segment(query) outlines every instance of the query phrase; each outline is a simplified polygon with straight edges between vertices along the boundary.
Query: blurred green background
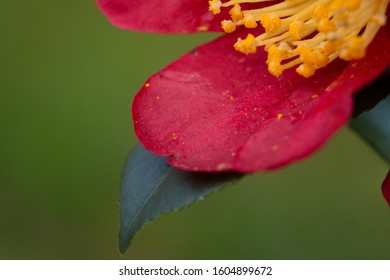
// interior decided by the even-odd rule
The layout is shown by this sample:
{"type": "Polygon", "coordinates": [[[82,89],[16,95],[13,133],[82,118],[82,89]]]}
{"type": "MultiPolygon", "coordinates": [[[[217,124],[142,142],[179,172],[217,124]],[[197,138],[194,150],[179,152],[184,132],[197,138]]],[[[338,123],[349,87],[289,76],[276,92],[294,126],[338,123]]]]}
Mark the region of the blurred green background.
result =
{"type": "MultiPolygon", "coordinates": [[[[136,33],[113,28],[92,1],[68,0],[4,1],[0,1],[1,29],[0,160],[0,259],[121,259],[117,247],[119,213],[118,190],[121,168],[127,154],[136,142],[133,132],[129,109],[134,95],[150,75],[195,46],[212,39],[216,34],[186,35],[160,35],[136,33]]],[[[326,147],[307,160],[275,172],[250,176],[214,195],[179,212],[166,215],[156,222],[148,224],[134,240],[125,258],[138,259],[390,259],[390,211],[381,195],[380,186],[388,167],[371,149],[348,128],[344,128],[326,147]]]]}

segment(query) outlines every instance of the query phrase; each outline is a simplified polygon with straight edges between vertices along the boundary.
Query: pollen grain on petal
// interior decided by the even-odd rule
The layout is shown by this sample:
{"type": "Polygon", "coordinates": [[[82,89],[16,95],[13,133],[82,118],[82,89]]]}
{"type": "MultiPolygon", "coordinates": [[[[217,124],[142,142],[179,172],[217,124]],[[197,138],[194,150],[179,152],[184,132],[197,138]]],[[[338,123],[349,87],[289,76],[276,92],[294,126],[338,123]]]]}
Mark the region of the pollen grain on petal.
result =
{"type": "Polygon", "coordinates": [[[205,32],[209,30],[209,26],[203,25],[205,26],[200,26],[196,29],[201,32],[205,32]]]}

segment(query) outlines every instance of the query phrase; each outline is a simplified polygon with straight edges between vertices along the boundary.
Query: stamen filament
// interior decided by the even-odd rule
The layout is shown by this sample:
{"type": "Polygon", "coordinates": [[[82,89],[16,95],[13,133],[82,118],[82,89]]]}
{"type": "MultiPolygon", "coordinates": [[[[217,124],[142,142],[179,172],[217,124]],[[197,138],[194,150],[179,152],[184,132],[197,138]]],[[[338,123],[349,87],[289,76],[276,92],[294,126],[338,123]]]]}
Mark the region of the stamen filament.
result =
{"type": "Polygon", "coordinates": [[[210,10],[215,14],[221,13],[221,9],[228,9],[232,20],[223,20],[221,24],[224,31],[228,33],[234,32],[239,26],[252,29],[262,25],[265,32],[256,37],[250,33],[245,40],[240,38],[234,46],[236,50],[248,54],[256,54],[256,48],[263,46],[268,53],[267,63],[270,72],[277,77],[282,74],[284,70],[295,67],[297,72],[304,77],[309,77],[314,74],[317,69],[324,67],[336,58],[340,58],[345,60],[360,59],[364,57],[368,46],[372,41],[380,28],[386,24],[386,11],[390,0],[287,0],[261,8],[255,5],[267,2],[272,2],[276,0],[231,0],[224,2],[220,0],[209,0],[210,10]],[[240,4],[250,4],[243,9],[240,4]]]}

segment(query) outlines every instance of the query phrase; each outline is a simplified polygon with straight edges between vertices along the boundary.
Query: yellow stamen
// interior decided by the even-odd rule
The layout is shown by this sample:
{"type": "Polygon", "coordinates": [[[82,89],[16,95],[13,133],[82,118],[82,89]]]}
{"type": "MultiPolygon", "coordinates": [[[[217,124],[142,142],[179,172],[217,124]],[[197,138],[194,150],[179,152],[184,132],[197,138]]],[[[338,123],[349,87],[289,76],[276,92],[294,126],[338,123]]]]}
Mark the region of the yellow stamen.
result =
{"type": "Polygon", "coordinates": [[[330,9],[334,11],[341,10],[345,4],[345,0],[334,0],[336,1],[331,1],[330,5],[329,6],[330,9]]]}
{"type": "Polygon", "coordinates": [[[251,34],[248,34],[246,39],[242,40],[244,39],[239,38],[237,42],[236,42],[234,46],[236,50],[245,54],[252,54],[256,53],[255,37],[251,34]]]}
{"type": "Polygon", "coordinates": [[[255,54],[258,47],[263,47],[268,54],[267,64],[269,72],[278,78],[284,70],[295,67],[297,73],[305,77],[313,76],[317,69],[324,67],[337,58],[348,60],[357,60],[364,57],[368,46],[374,38],[380,27],[385,25],[387,20],[386,13],[390,0],[287,0],[283,1],[267,0],[209,0],[209,10],[218,15],[222,9],[228,9],[232,20],[222,20],[221,25],[223,30],[227,33],[232,33],[238,28],[257,28],[259,24],[263,27],[265,32],[256,37],[249,33],[245,39],[238,39],[234,46],[236,50],[245,54],[255,54]],[[255,4],[264,2],[276,2],[262,8],[255,8],[255,4]]]}
{"type": "Polygon", "coordinates": [[[365,55],[364,39],[360,37],[354,37],[356,38],[351,39],[346,47],[341,50],[340,57],[341,58],[348,61],[354,59],[360,59],[364,57],[365,55]]]}
{"type": "Polygon", "coordinates": [[[254,15],[248,14],[244,14],[244,16],[243,20],[242,20],[246,28],[256,28],[257,26],[257,24],[253,16],[254,15]]]}
{"type": "Polygon", "coordinates": [[[243,15],[241,11],[241,8],[239,4],[235,4],[231,10],[230,9],[229,13],[231,17],[234,22],[238,22],[243,19],[243,15]]]}
{"type": "Polygon", "coordinates": [[[288,54],[288,50],[286,47],[282,46],[278,46],[274,44],[268,48],[268,59],[273,61],[277,60],[281,61],[286,58],[287,52],[288,54]]]}
{"type": "Polygon", "coordinates": [[[312,18],[316,21],[329,17],[329,12],[328,10],[323,3],[320,3],[319,5],[314,8],[312,14],[312,18]]]}
{"type": "Polygon", "coordinates": [[[297,40],[301,39],[301,33],[303,29],[303,22],[298,20],[293,22],[289,25],[289,32],[291,37],[297,40]]]}
{"type": "Polygon", "coordinates": [[[209,11],[213,12],[214,14],[215,15],[220,13],[221,11],[222,2],[219,0],[211,0],[207,3],[209,3],[209,11]]]}
{"type": "Polygon", "coordinates": [[[347,4],[347,8],[349,12],[354,11],[358,9],[360,5],[360,0],[349,0],[347,4]]]}
{"type": "Polygon", "coordinates": [[[279,30],[282,24],[281,19],[276,15],[271,15],[265,14],[261,16],[260,21],[261,24],[264,28],[267,33],[274,33],[279,30]]]}
{"type": "Polygon", "coordinates": [[[227,33],[231,33],[235,31],[236,30],[236,26],[234,22],[230,20],[223,20],[221,23],[222,29],[227,33]]]}
{"type": "Polygon", "coordinates": [[[332,21],[327,18],[322,18],[317,25],[317,30],[320,32],[326,33],[331,31],[335,31],[337,29],[336,27],[336,23],[332,21]]]}
{"type": "Polygon", "coordinates": [[[314,66],[308,63],[303,63],[298,67],[296,68],[296,72],[302,76],[306,78],[307,78],[313,75],[315,71],[314,66]]]}
{"type": "Polygon", "coordinates": [[[268,65],[268,70],[273,76],[278,77],[281,75],[284,69],[282,65],[281,66],[280,61],[274,60],[272,60],[267,63],[268,65]]]}

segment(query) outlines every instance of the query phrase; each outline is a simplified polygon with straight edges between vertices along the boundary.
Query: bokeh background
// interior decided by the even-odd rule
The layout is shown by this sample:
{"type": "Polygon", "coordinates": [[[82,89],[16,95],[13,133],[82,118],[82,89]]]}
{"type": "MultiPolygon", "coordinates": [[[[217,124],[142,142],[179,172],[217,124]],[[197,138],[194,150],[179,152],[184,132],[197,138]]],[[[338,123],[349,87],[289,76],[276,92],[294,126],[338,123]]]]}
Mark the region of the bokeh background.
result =
{"type": "MultiPolygon", "coordinates": [[[[134,95],[149,76],[194,47],[215,37],[215,34],[186,35],[162,35],[135,33],[114,28],[100,12],[93,1],[67,0],[17,0],[9,1],[1,0],[0,5],[0,53],[1,57],[0,72],[0,259],[122,259],[117,249],[119,216],[118,193],[121,169],[128,152],[136,144],[129,109],[134,95]]],[[[135,239],[124,258],[135,259],[390,259],[390,211],[381,195],[380,186],[388,167],[369,147],[348,128],[344,128],[320,151],[308,159],[284,169],[269,173],[247,176],[239,182],[181,211],[165,215],[160,219],[147,225],[135,239]]]]}

